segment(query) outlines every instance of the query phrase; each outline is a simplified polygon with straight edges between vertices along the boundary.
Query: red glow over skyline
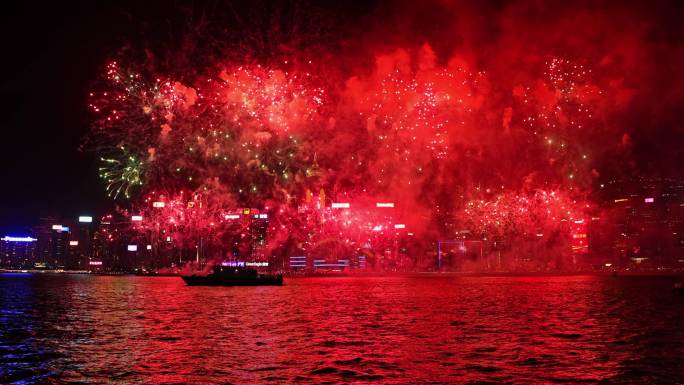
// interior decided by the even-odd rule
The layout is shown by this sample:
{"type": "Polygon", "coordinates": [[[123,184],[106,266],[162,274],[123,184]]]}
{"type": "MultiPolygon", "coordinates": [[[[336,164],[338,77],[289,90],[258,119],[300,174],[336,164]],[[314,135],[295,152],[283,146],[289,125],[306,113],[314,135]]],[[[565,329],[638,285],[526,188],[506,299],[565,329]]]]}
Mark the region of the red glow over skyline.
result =
{"type": "MultiPolygon", "coordinates": [[[[89,144],[100,156],[100,175],[110,196],[122,204],[123,209],[143,213],[142,232],[152,222],[159,228],[182,228],[187,239],[246,237],[240,210],[258,210],[256,219],[268,219],[268,250],[295,244],[300,249],[334,234],[338,241],[361,250],[379,236],[393,237],[387,229],[407,229],[425,239],[453,239],[465,236],[509,245],[529,237],[545,243],[542,253],[572,253],[577,247],[573,221],[597,215],[593,197],[608,153],[627,155],[634,138],[616,127],[615,117],[626,114],[636,89],[615,79],[624,74],[624,68],[589,49],[560,50],[546,43],[523,55],[527,61],[519,64],[504,52],[497,53],[511,65],[476,59],[479,52],[460,49],[445,50],[439,36],[416,44],[393,44],[367,48],[364,64],[342,69],[342,63],[354,58],[341,56],[339,64],[301,48],[260,60],[258,51],[248,52],[244,59],[224,52],[199,65],[193,62],[170,66],[155,66],[155,61],[141,64],[124,54],[106,64],[101,81],[88,95],[93,121],[89,144]],[[389,211],[379,215],[372,207],[389,211]]],[[[166,54],[172,59],[187,53],[181,50],[166,54]]],[[[323,53],[335,53],[333,48],[320,47],[323,53]]]]}

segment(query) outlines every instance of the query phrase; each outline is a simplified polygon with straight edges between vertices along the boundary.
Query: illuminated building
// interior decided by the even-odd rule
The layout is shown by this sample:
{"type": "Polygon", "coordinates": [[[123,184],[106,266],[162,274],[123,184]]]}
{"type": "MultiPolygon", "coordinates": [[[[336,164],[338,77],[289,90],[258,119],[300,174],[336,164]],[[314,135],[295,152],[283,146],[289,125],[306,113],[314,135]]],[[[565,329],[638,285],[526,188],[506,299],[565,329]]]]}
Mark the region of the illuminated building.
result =
{"type": "Polygon", "coordinates": [[[71,226],[66,225],[64,222],[55,217],[44,217],[40,219],[40,224],[34,230],[37,240],[36,262],[39,268],[58,269],[73,268],[74,263],[71,259],[70,247],[71,226]]]}
{"type": "Polygon", "coordinates": [[[601,235],[601,241],[591,242],[592,254],[597,254],[613,266],[620,268],[626,267],[639,269],[684,268],[684,181],[665,178],[638,178],[631,180],[614,180],[604,183],[600,193],[603,204],[602,218],[597,223],[595,232],[601,235]],[[611,250],[601,249],[601,242],[611,245],[611,250]]]}
{"type": "Polygon", "coordinates": [[[573,261],[573,265],[577,264],[577,260],[578,256],[583,256],[588,254],[589,247],[589,243],[587,227],[587,221],[584,219],[580,219],[578,220],[574,220],[571,226],[571,245],[573,261]]]}
{"type": "Polygon", "coordinates": [[[266,261],[265,249],[267,240],[268,225],[269,223],[267,213],[259,213],[259,211],[255,209],[251,209],[250,235],[251,243],[250,252],[252,260],[257,261],[266,261]]]}
{"type": "Polygon", "coordinates": [[[39,220],[39,225],[33,229],[37,239],[36,263],[38,263],[40,268],[56,268],[55,260],[51,258],[52,242],[52,231],[53,233],[52,225],[60,221],[54,217],[41,217],[39,220]]]}
{"type": "Polygon", "coordinates": [[[70,254],[69,245],[70,229],[68,226],[60,225],[53,225],[50,240],[51,238],[50,245],[49,260],[51,264],[58,268],[70,268],[70,265],[74,265],[69,259],[70,254]]]}
{"type": "Polygon", "coordinates": [[[115,225],[115,220],[113,215],[109,214],[102,217],[97,225],[96,229],[93,233],[92,240],[92,251],[89,257],[88,266],[90,270],[96,269],[109,271],[116,270],[123,270],[123,264],[120,256],[123,247],[120,238],[119,230],[115,225]],[[95,260],[96,264],[92,265],[91,262],[95,260]]]}
{"type": "Polygon", "coordinates": [[[24,236],[20,237],[14,236],[6,236],[0,239],[0,267],[11,269],[28,269],[33,268],[36,261],[36,243],[37,239],[29,236],[24,236]]]}
{"type": "Polygon", "coordinates": [[[93,220],[91,216],[80,216],[77,224],[72,227],[73,232],[70,238],[70,254],[68,268],[78,270],[83,270],[89,268],[89,262],[92,252],[93,230],[92,232],[93,220]]]}

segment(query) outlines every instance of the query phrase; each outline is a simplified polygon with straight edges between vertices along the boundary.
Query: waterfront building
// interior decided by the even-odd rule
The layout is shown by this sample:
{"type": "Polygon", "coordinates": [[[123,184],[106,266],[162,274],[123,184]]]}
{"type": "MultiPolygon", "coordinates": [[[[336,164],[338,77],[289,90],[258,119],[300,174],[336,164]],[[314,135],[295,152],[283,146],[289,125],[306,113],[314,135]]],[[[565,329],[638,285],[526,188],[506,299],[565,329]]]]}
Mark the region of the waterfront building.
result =
{"type": "Polygon", "coordinates": [[[0,268],[11,269],[33,269],[36,262],[37,251],[36,244],[37,239],[29,236],[5,236],[0,239],[0,268]]]}
{"type": "Polygon", "coordinates": [[[609,250],[601,246],[598,239],[591,245],[600,256],[613,266],[640,269],[684,268],[684,181],[666,178],[638,178],[630,180],[611,180],[601,185],[600,194],[602,207],[600,223],[604,227],[594,232],[601,234],[601,242],[610,244],[609,250]]]}

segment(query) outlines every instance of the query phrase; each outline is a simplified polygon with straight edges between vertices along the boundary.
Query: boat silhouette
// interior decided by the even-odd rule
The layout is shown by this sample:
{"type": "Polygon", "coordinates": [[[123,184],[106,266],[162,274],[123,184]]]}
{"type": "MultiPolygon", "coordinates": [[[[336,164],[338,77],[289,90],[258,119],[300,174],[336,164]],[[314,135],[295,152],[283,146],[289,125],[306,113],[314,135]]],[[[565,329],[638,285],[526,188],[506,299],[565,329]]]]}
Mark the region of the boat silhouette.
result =
{"type": "Polygon", "coordinates": [[[279,286],[283,284],[283,279],[282,275],[275,275],[263,274],[252,268],[235,266],[227,266],[217,265],[213,267],[212,272],[206,275],[183,275],[181,277],[188,286],[254,286],[275,285],[279,286]]]}

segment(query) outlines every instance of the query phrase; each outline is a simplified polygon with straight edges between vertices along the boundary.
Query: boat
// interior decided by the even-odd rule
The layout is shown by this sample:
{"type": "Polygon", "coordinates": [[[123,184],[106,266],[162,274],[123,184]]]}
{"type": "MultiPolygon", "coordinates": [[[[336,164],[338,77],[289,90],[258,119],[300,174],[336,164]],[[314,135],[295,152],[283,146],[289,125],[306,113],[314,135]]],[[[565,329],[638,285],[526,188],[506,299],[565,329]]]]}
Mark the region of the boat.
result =
{"type": "Polygon", "coordinates": [[[204,275],[183,275],[181,277],[188,286],[265,286],[263,285],[280,286],[284,283],[282,275],[271,275],[258,273],[256,269],[243,267],[232,267],[216,265],[211,273],[204,275]]]}

